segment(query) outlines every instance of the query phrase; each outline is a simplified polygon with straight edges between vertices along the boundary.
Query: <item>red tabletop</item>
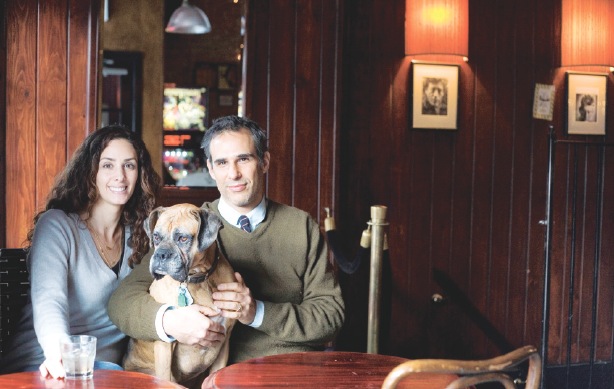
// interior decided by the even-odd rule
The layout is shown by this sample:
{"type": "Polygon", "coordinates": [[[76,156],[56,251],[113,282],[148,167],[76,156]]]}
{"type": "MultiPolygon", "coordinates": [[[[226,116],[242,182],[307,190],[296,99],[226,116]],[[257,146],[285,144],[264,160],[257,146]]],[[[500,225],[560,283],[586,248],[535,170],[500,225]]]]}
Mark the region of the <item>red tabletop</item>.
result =
{"type": "Polygon", "coordinates": [[[66,380],[46,379],[42,378],[39,372],[26,372],[0,375],[0,388],[41,389],[86,389],[141,388],[153,388],[174,389],[181,388],[185,389],[183,386],[148,375],[140,373],[116,370],[95,370],[93,379],[89,380],[66,380]]]}
{"type": "MultiPolygon", "coordinates": [[[[213,388],[227,389],[250,388],[366,388],[380,388],[386,376],[393,368],[408,360],[400,357],[364,353],[348,352],[305,352],[299,353],[283,354],[253,359],[232,365],[219,370],[213,378],[213,388]]],[[[424,389],[444,388],[458,376],[447,374],[437,374],[421,373],[408,376],[396,387],[401,388],[424,389]]]]}

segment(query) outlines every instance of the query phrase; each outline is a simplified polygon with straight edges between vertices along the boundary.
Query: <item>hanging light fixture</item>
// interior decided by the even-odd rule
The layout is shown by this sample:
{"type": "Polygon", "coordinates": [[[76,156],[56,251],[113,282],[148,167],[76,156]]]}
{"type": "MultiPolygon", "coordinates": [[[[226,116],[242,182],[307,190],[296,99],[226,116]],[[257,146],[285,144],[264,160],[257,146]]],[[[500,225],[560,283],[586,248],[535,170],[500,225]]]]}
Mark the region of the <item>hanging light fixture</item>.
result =
{"type": "Polygon", "coordinates": [[[462,56],[466,61],[468,56],[468,39],[469,21],[468,0],[406,0],[405,35],[405,55],[441,54],[462,56]]]}
{"type": "Polygon", "coordinates": [[[561,60],[561,66],[595,65],[614,67],[614,48],[610,42],[614,34],[614,24],[611,20],[614,16],[614,3],[610,0],[562,0],[561,60]]]}
{"type": "Polygon", "coordinates": [[[207,16],[200,8],[190,5],[187,0],[183,0],[182,5],[175,10],[171,16],[165,31],[170,33],[189,34],[204,34],[211,31],[211,25],[207,16]]]}

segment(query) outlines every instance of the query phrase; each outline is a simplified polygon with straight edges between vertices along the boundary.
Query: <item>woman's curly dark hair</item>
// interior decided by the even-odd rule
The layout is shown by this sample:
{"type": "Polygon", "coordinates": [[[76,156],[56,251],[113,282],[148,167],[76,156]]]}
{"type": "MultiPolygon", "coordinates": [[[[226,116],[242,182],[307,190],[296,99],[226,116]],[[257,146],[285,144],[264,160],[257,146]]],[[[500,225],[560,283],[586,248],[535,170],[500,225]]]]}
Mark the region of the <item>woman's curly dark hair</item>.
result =
{"type": "Polygon", "coordinates": [[[49,209],[59,209],[67,213],[84,213],[91,214],[91,210],[98,197],[98,190],[96,186],[96,178],[99,166],[100,156],[111,140],[118,139],[124,139],[131,143],[137,154],[139,171],[137,184],[133,194],[124,207],[120,222],[124,225],[131,227],[131,236],[127,244],[133,249],[132,254],[128,260],[130,267],[139,263],[150,247],[149,240],[143,226],[145,220],[149,214],[156,206],[156,201],[161,185],[160,177],[153,168],[150,155],[144,143],[138,135],[121,125],[111,125],[100,128],[88,135],[76,151],[64,169],[57,177],[53,187],[49,194],[45,208],[37,213],[33,219],[33,226],[28,232],[26,245],[28,249],[31,245],[36,224],[41,215],[49,209]]]}

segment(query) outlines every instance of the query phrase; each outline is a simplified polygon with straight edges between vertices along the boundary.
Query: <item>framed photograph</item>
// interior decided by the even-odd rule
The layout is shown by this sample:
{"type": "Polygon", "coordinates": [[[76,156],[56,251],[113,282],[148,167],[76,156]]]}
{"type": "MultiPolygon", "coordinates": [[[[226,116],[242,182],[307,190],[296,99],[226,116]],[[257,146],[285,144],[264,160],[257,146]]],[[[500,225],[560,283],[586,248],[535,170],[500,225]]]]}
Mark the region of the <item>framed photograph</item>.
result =
{"type": "Polygon", "coordinates": [[[426,63],[416,61],[412,63],[412,82],[413,86],[412,111],[412,127],[418,129],[434,129],[457,130],[459,75],[460,66],[452,64],[426,63]]]}
{"type": "Polygon", "coordinates": [[[218,79],[217,88],[220,90],[233,90],[238,89],[240,77],[239,76],[239,66],[236,64],[218,64],[218,79]]]}
{"type": "Polygon", "coordinates": [[[599,73],[590,73],[566,72],[567,92],[567,134],[590,135],[605,135],[606,123],[606,110],[607,98],[606,94],[607,86],[607,75],[599,73]]]}
{"type": "Polygon", "coordinates": [[[555,93],[555,89],[554,85],[548,85],[536,83],[535,88],[534,98],[533,113],[533,117],[537,119],[552,120],[553,118],[554,103],[555,93]]]}
{"type": "Polygon", "coordinates": [[[218,104],[219,102],[219,106],[224,107],[229,107],[233,106],[234,102],[234,100],[233,95],[229,94],[220,94],[218,104]]]}

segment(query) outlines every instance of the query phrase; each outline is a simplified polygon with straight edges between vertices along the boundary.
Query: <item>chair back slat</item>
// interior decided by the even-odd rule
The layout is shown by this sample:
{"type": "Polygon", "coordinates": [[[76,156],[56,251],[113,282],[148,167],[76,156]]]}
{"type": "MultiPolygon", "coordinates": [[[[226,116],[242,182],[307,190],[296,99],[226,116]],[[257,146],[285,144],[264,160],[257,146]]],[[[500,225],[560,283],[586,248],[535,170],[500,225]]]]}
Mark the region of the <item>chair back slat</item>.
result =
{"type": "Polygon", "coordinates": [[[1,356],[9,338],[16,327],[20,318],[22,308],[27,301],[29,290],[29,279],[26,261],[27,252],[23,249],[5,248],[0,248],[0,354],[1,356]]]}

